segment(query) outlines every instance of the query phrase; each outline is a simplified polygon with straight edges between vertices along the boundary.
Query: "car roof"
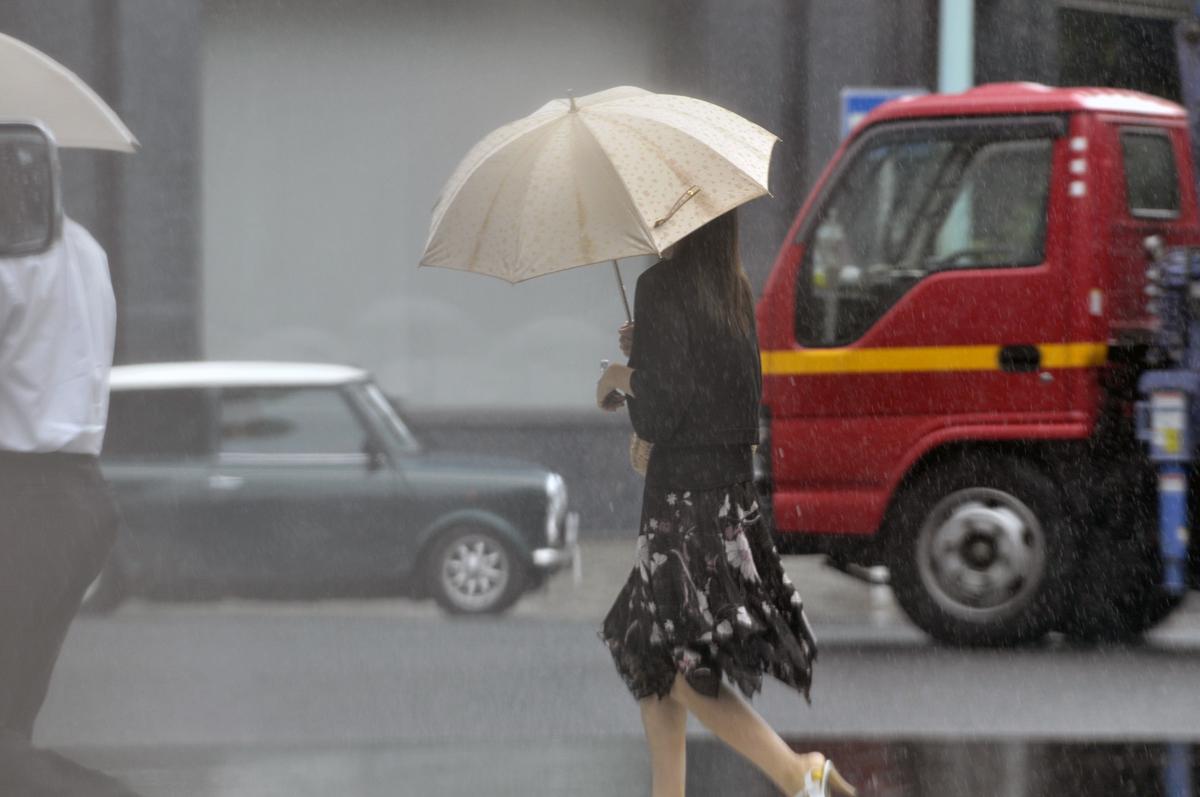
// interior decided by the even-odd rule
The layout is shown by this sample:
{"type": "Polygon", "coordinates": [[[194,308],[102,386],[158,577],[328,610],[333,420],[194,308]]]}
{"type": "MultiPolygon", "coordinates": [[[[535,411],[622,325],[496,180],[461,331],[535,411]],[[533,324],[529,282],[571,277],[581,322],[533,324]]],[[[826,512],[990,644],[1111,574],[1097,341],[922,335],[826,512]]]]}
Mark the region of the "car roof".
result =
{"type": "Polygon", "coordinates": [[[1186,119],[1186,110],[1176,103],[1141,92],[1111,88],[1077,87],[1059,88],[1030,82],[987,83],[958,94],[934,94],[914,96],[885,103],[870,113],[857,128],[859,132],[878,122],[908,119],[954,116],[1013,115],[1057,113],[1084,111],[1129,114],[1172,119],[1186,119]]]}
{"type": "Polygon", "coordinates": [[[285,362],[213,361],[136,364],[113,366],[110,377],[110,389],[117,390],[222,387],[274,387],[329,386],[361,381],[369,377],[365,370],[349,366],[333,364],[285,362]]]}

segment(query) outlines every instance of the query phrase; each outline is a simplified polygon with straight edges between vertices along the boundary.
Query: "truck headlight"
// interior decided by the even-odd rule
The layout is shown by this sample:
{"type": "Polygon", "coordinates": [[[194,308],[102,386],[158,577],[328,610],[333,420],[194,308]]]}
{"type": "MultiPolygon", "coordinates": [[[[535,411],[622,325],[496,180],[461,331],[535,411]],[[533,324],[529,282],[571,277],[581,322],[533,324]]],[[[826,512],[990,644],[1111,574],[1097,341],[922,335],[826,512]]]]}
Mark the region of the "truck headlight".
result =
{"type": "Polygon", "coordinates": [[[561,476],[556,473],[550,473],[545,477],[544,487],[546,495],[546,539],[551,546],[559,544],[562,527],[562,520],[567,508],[567,491],[565,483],[561,476]]]}

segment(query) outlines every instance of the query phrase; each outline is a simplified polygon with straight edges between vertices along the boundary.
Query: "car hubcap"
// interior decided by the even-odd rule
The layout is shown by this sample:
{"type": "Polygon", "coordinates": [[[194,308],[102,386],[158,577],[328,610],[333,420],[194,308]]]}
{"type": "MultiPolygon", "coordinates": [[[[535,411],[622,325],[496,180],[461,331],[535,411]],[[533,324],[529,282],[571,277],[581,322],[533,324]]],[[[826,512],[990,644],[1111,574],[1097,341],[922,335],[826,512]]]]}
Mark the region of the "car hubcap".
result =
{"type": "Polygon", "coordinates": [[[456,539],[447,547],[441,570],[442,583],[446,594],[455,605],[466,611],[483,611],[494,605],[505,591],[509,578],[510,566],[506,552],[497,542],[486,536],[474,534],[456,539]]]}
{"type": "Polygon", "coordinates": [[[918,542],[918,566],[926,589],[942,609],[957,616],[981,622],[997,619],[1020,610],[1036,589],[1045,570],[1045,536],[1040,522],[1028,506],[1011,494],[987,488],[972,488],[954,493],[938,504],[921,529],[918,542]]]}

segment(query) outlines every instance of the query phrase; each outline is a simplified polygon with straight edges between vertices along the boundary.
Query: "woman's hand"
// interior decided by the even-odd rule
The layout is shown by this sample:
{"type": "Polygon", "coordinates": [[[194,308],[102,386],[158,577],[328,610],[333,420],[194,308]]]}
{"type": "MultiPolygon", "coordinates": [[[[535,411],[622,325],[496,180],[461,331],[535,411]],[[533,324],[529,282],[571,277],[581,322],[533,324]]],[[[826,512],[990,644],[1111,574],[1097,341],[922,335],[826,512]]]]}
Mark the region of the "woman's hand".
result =
{"type": "Polygon", "coordinates": [[[596,390],[596,399],[598,407],[607,411],[614,411],[624,405],[626,395],[632,395],[630,384],[633,369],[621,364],[611,364],[605,369],[597,383],[596,390]]]}
{"type": "Polygon", "coordinates": [[[627,357],[631,355],[634,327],[634,322],[631,321],[624,324],[618,329],[619,337],[619,347],[623,354],[627,357]]]}

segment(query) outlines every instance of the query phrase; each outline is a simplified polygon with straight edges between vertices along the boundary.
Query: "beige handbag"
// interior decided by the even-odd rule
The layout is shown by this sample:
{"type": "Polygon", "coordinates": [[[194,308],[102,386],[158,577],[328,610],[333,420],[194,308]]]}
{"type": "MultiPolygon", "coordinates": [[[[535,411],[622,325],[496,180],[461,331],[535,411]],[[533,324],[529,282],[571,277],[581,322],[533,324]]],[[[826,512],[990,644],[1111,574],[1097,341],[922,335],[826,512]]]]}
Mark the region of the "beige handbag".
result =
{"type": "Polygon", "coordinates": [[[653,444],[642,439],[635,433],[631,435],[629,453],[631,467],[639,474],[645,476],[653,444]]]}

